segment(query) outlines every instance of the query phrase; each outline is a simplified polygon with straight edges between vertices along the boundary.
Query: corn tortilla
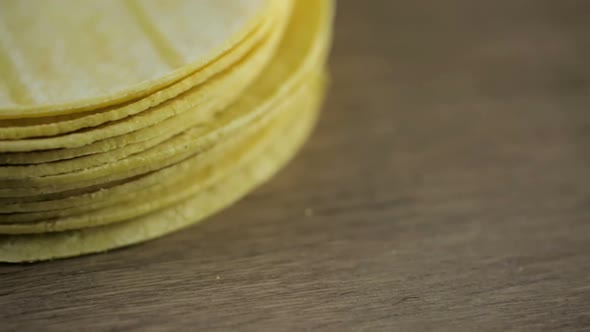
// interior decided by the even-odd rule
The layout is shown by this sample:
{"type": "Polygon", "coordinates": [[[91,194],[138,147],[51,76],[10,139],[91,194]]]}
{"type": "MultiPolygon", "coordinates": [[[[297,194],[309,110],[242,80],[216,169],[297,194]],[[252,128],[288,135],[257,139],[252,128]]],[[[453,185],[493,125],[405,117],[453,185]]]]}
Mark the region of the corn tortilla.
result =
{"type": "MultiPolygon", "coordinates": [[[[276,28],[268,39],[253,51],[248,54],[245,61],[241,61],[229,70],[210,82],[206,82],[176,97],[165,101],[133,116],[105,123],[96,127],[87,128],[63,135],[25,139],[11,140],[0,140],[0,152],[19,152],[81,147],[108,138],[120,136],[154,125],[190,110],[197,105],[208,100],[214,100],[218,103],[229,104],[255,79],[265,66],[272,56],[281,37],[284,25],[287,20],[291,1],[281,1],[282,5],[276,28]]],[[[146,107],[151,102],[148,96],[147,102],[139,104],[146,107]]]]}
{"type": "Polygon", "coordinates": [[[271,33],[276,28],[280,31],[276,26],[277,16],[266,19],[250,36],[248,36],[233,49],[214,61],[209,65],[191,74],[182,80],[143,98],[137,99],[124,103],[85,112],[46,117],[0,120],[0,140],[7,140],[21,139],[25,138],[56,136],[75,131],[80,129],[98,126],[108,122],[115,121],[137,114],[162,103],[208,81],[209,79],[235,65],[244,58],[259,44],[270,38],[271,33]]]}
{"type": "Polygon", "coordinates": [[[124,102],[151,94],[204,67],[232,48],[257,26],[272,10],[273,5],[281,1],[265,0],[173,0],[169,1],[147,0],[138,1],[92,0],[82,2],[75,0],[8,0],[0,2],[0,46],[4,51],[0,64],[5,79],[0,82],[0,118],[6,119],[57,115],[86,111],[124,102]],[[52,36],[61,36],[58,43],[52,36]]]}
{"type": "MultiPolygon", "coordinates": [[[[8,161],[21,163],[32,158],[46,163],[33,162],[40,165],[6,166],[0,166],[0,179],[15,179],[32,176],[45,176],[70,172],[95,166],[121,159],[132,154],[142,151],[140,147],[146,150],[187,129],[208,122],[216,112],[225,107],[251,82],[262,68],[270,59],[269,55],[276,49],[278,37],[282,35],[282,25],[273,42],[267,45],[264,50],[260,50],[236,67],[228,69],[228,72],[218,77],[201,89],[195,89],[194,93],[188,93],[179,100],[167,102],[174,109],[181,109],[182,113],[156,124],[134,131],[127,135],[121,135],[108,139],[101,140],[95,143],[96,147],[92,147],[92,143],[75,150],[67,149],[27,153],[22,153],[20,159],[14,159],[14,154],[0,154],[0,163],[8,161]],[[86,155],[89,151],[90,157],[72,159],[79,154],[86,155]],[[227,93],[222,92],[231,86],[231,90],[227,93]],[[67,160],[55,159],[61,157],[67,160]]],[[[161,118],[163,113],[161,108],[157,107],[148,112],[161,118]]],[[[125,125],[125,130],[129,130],[129,125],[125,125]]]]}
{"type": "Polygon", "coordinates": [[[296,121],[286,121],[287,127],[274,131],[278,135],[267,140],[269,145],[242,167],[220,182],[204,191],[172,207],[124,222],[72,231],[32,235],[0,235],[0,261],[15,263],[40,261],[81,255],[105,251],[138,243],[153,239],[189,226],[230,205],[270,177],[291,158],[308,135],[316,119],[317,109],[309,109],[298,112],[296,121]]]}
{"type": "MultiPolygon", "coordinates": [[[[228,131],[235,130],[256,118],[256,112],[249,115],[242,110],[258,109],[254,105],[259,101],[273,99],[267,96],[274,95],[275,99],[286,91],[319,63],[323,61],[326,52],[330,34],[329,28],[330,22],[322,21],[318,24],[312,24],[306,21],[307,16],[298,3],[295,7],[292,25],[288,28],[284,42],[280,46],[276,56],[260,78],[237,103],[233,105],[218,122],[215,126],[219,131],[212,130],[199,141],[185,136],[182,146],[194,148],[207,139],[214,141],[226,135],[228,131]]],[[[129,177],[154,170],[179,161],[187,157],[189,153],[177,154],[180,146],[173,144],[168,144],[165,148],[161,147],[153,155],[164,163],[156,166],[141,162],[142,158],[133,156],[126,159],[121,163],[115,163],[80,172],[32,179],[25,179],[15,184],[6,185],[0,189],[0,196],[10,198],[45,195],[55,193],[61,190],[70,190],[129,177]],[[161,151],[168,151],[167,158],[158,157],[161,151]],[[118,167],[119,173],[114,174],[110,171],[118,167]],[[138,166],[131,169],[133,163],[138,166]],[[171,154],[175,159],[168,158],[171,154]]],[[[7,205],[7,200],[3,200],[3,205],[7,205]]]]}
{"type": "Polygon", "coordinates": [[[284,127],[276,122],[294,121],[298,120],[297,114],[308,109],[317,109],[321,96],[323,80],[316,76],[286,100],[281,102],[271,116],[264,120],[257,123],[230,140],[231,144],[223,148],[216,158],[198,159],[194,162],[190,171],[184,172],[173,179],[161,181],[159,185],[129,196],[128,200],[123,200],[115,205],[101,209],[88,211],[73,216],[65,215],[59,215],[43,220],[43,213],[5,215],[0,226],[0,234],[22,234],[58,232],[105,225],[130,219],[165,208],[197,194],[204,189],[214,184],[238,167],[249,160],[252,155],[257,155],[257,151],[265,146],[263,142],[267,136],[274,137],[280,134],[271,133],[284,127]],[[28,220],[22,217],[31,217],[42,220],[28,220]]]}
{"type": "MultiPolygon", "coordinates": [[[[29,262],[75,256],[104,251],[149,240],[186,227],[231,204],[276,172],[295,152],[307,136],[316,119],[318,106],[294,110],[281,116],[265,130],[261,132],[255,147],[243,149],[246,162],[237,162],[241,155],[229,151],[225,157],[229,166],[235,161],[235,169],[210,184],[206,184],[207,188],[199,188],[185,200],[177,204],[132,219],[111,224],[75,230],[53,233],[18,235],[0,235],[0,262],[29,262]]],[[[324,0],[299,0],[296,5],[293,26],[297,21],[298,31],[314,30],[318,26],[329,24],[332,13],[332,1],[324,0]]],[[[284,85],[278,84],[277,89],[291,91],[296,82],[300,82],[313,73],[313,70],[302,70],[312,68],[313,61],[304,61],[297,66],[299,70],[294,70],[292,61],[285,61],[286,66],[275,68],[269,72],[296,72],[300,78],[291,80],[284,85]]],[[[219,127],[225,131],[229,127],[239,128],[242,123],[257,124],[264,115],[272,114],[272,110],[260,111],[266,108],[255,107],[256,112],[252,112],[244,119],[228,116],[228,122],[219,127]]],[[[308,53],[308,58],[321,58],[325,56],[326,47],[318,47],[315,43],[308,53]]],[[[316,40],[328,40],[329,26],[322,29],[316,29],[316,40]]],[[[313,97],[301,99],[307,101],[319,99],[323,92],[319,84],[314,89],[313,97]]],[[[287,96],[291,94],[281,91],[265,95],[271,100],[275,100],[274,96],[287,96]]],[[[311,34],[307,33],[294,33],[295,39],[311,34]]],[[[305,46],[302,41],[296,42],[289,45],[305,46]]],[[[217,143],[236,137],[234,133],[217,143]]],[[[173,166],[160,171],[172,170],[173,166]]],[[[185,181],[191,187],[190,181],[185,181]]],[[[243,133],[243,129],[236,132],[243,133]]]]}

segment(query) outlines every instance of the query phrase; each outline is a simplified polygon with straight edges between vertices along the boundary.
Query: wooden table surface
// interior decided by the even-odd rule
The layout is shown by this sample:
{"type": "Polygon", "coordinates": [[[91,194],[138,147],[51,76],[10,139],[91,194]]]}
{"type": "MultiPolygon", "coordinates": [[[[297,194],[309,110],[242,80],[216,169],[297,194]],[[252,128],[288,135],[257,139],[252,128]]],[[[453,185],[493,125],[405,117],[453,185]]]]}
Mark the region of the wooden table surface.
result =
{"type": "Polygon", "coordinates": [[[332,57],[333,86],[320,125],[302,153],[274,179],[230,209],[195,227],[147,244],[100,255],[32,265],[0,265],[0,331],[54,330],[115,331],[241,330],[246,331],[328,330],[332,331],[451,330],[590,330],[590,46],[590,2],[583,0],[424,0],[339,1],[335,48],[332,57]]]}

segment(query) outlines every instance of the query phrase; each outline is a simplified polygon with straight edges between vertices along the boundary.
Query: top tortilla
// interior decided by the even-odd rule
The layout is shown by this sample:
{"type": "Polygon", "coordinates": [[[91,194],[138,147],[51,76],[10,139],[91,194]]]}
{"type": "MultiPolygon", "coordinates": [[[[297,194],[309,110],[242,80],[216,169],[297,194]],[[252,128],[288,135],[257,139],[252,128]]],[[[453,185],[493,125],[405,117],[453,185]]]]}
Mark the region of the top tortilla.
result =
{"type": "Polygon", "coordinates": [[[95,109],[140,98],[167,86],[201,68],[231,49],[257,27],[271,8],[272,0],[173,0],[169,1],[147,0],[90,0],[81,2],[76,0],[5,0],[0,3],[0,73],[0,119],[26,118],[68,114],[95,109]]]}

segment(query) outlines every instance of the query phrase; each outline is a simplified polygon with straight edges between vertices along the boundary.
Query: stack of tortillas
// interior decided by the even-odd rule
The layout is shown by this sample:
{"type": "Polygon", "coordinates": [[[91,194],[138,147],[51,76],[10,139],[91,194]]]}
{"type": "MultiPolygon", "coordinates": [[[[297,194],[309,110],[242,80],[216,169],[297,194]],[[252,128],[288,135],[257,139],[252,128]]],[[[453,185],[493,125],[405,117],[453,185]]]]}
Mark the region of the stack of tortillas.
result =
{"type": "Polygon", "coordinates": [[[3,0],[0,4],[0,262],[25,262],[68,257],[104,251],[156,238],[194,223],[234,202],[272,175],[295,153],[307,136],[315,121],[324,90],[324,66],[330,43],[333,6],[332,0],[43,0],[3,0]]]}

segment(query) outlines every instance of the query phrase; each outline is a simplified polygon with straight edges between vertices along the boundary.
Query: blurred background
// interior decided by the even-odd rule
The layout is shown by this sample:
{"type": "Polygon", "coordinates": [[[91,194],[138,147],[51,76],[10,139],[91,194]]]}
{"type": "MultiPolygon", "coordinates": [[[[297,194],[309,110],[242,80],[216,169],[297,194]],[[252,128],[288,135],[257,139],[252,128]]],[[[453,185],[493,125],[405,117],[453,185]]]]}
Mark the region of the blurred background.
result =
{"type": "MultiPolygon", "coordinates": [[[[507,213],[506,208],[540,207],[544,209],[564,202],[587,201],[589,159],[587,155],[590,118],[588,114],[590,70],[587,61],[589,54],[588,34],[590,26],[586,14],[590,9],[590,3],[576,0],[556,1],[519,0],[481,1],[455,0],[443,1],[372,1],[364,3],[339,1],[335,47],[332,58],[333,88],[328,108],[317,136],[338,149],[346,145],[347,152],[339,162],[338,172],[351,171],[346,176],[364,175],[373,195],[398,193],[402,196],[411,196],[417,203],[443,199],[483,213],[507,213]]],[[[351,190],[357,188],[356,180],[350,182],[351,190]]]]}

